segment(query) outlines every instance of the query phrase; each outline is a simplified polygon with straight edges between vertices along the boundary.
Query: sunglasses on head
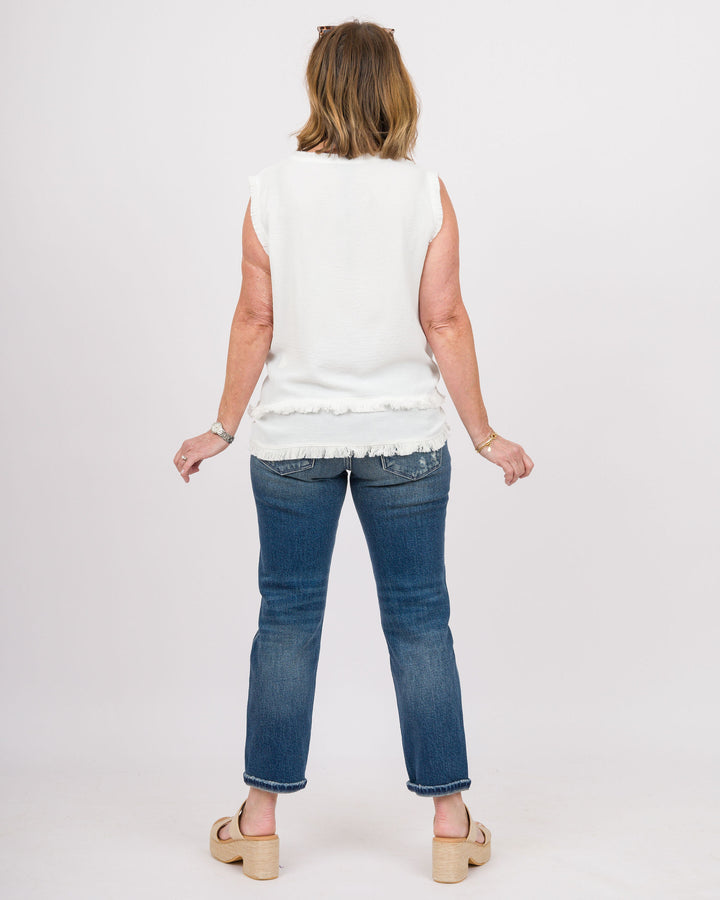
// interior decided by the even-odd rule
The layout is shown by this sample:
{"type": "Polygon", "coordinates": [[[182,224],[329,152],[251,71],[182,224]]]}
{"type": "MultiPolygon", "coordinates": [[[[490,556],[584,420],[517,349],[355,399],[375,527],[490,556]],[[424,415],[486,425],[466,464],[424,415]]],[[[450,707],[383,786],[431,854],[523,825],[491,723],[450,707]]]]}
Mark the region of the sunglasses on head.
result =
{"type": "MultiPolygon", "coordinates": [[[[329,25],[331,26],[316,26],[320,37],[323,35],[337,26],[329,25]]],[[[394,29],[390,28],[384,28],[384,30],[388,32],[391,36],[394,36],[394,29]]]]}

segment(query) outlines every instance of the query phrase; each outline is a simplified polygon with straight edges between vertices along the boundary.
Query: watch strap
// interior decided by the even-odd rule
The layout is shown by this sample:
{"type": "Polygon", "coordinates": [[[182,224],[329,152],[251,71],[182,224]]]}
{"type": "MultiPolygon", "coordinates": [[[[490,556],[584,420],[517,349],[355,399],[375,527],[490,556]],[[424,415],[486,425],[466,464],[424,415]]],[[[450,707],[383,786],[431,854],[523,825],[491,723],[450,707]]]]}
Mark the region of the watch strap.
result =
{"type": "Polygon", "coordinates": [[[221,422],[217,421],[212,425],[210,430],[214,433],[221,437],[229,444],[233,442],[234,436],[226,432],[221,422]]]}

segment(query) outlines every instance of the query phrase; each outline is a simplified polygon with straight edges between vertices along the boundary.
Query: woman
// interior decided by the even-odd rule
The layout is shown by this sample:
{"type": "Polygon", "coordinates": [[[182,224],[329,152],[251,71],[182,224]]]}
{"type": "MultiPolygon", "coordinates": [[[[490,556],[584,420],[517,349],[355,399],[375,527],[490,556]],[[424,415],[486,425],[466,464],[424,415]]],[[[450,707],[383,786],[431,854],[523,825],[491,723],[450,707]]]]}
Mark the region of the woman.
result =
{"type": "Polygon", "coordinates": [[[338,520],[348,483],[370,551],[399,713],[409,790],[434,800],[433,876],[436,881],[461,881],[472,863],[478,865],[490,858],[490,831],[472,819],[460,793],[470,787],[459,681],[453,647],[444,563],[444,535],[451,466],[439,379],[441,374],[475,449],[502,469],[507,486],[530,474],[534,464],[521,447],[493,432],[481,396],[472,330],[459,287],[458,226],[446,187],[435,173],[418,167],[410,157],[417,135],[417,100],[391,30],[355,20],[321,29],[306,68],[311,117],[297,135],[298,150],[250,177],[250,196],[243,226],[242,290],[232,324],[225,385],[217,421],[207,432],[185,441],[173,460],[186,484],[204,460],[228,449],[263,368],[268,365],[258,403],[250,409],[250,471],[259,524],[261,606],[250,658],[244,780],[250,792],[237,813],[214,822],[210,842],[212,855],[225,862],[242,859],[244,873],[257,879],[278,876],[277,795],[304,789],[319,648],[329,573],[338,520]]]}

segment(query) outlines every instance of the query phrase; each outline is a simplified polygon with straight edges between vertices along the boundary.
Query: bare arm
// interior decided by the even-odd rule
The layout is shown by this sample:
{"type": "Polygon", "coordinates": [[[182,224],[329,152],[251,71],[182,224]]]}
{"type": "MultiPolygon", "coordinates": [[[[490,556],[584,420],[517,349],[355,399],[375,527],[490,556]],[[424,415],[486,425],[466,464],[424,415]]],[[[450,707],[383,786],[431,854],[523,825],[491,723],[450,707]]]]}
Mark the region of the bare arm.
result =
{"type": "Polygon", "coordinates": [[[484,441],[492,432],[481,392],[473,332],[468,313],[462,299],[459,277],[459,235],[457,219],[444,183],[440,180],[443,221],[441,229],[429,246],[420,285],[419,300],[419,314],[421,323],[455,407],[474,445],[484,441]]]}
{"type": "MultiPolygon", "coordinates": [[[[252,227],[249,202],[243,223],[242,240],[242,282],[239,300],[232,321],[227,359],[225,383],[217,418],[229,434],[235,434],[263,368],[272,341],[273,325],[272,287],[269,258],[252,227]]],[[[188,483],[190,475],[198,472],[202,460],[218,454],[229,446],[225,440],[209,431],[184,441],[174,458],[174,462],[184,480],[188,483]]]]}
{"type": "MultiPolygon", "coordinates": [[[[443,212],[443,225],[429,246],[422,275],[419,294],[419,319],[454,405],[475,447],[490,437],[493,432],[489,422],[480,387],[477,359],[471,322],[462,298],[459,279],[459,231],[455,212],[444,184],[440,178],[440,189],[443,212]]],[[[503,467],[508,485],[530,472],[534,464],[520,446],[499,436],[480,454],[503,467]]]]}
{"type": "Polygon", "coordinates": [[[273,329],[273,311],[271,278],[269,258],[259,241],[252,226],[248,204],[243,225],[242,285],[240,295],[231,326],[224,391],[219,406],[218,417],[228,433],[235,434],[261,373],[272,341],[273,329]]]}

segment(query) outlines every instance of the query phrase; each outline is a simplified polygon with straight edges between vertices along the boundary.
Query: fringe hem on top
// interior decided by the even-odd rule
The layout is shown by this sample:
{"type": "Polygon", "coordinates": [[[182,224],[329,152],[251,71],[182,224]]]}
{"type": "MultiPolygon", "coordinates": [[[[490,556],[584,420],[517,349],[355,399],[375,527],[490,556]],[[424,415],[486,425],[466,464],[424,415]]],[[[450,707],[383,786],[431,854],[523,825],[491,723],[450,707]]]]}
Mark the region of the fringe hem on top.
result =
{"type": "Polygon", "coordinates": [[[435,389],[429,393],[423,395],[405,396],[390,396],[371,398],[361,398],[349,397],[330,400],[321,399],[304,401],[287,400],[268,404],[258,403],[248,409],[248,414],[252,420],[257,420],[269,413],[281,414],[327,412],[338,414],[350,412],[372,412],[386,410],[424,409],[440,407],[446,398],[439,390],[435,389]]]}
{"type": "Polygon", "coordinates": [[[279,448],[272,448],[264,446],[251,439],[249,445],[251,455],[267,460],[283,460],[305,458],[325,458],[404,455],[416,452],[424,452],[438,449],[446,443],[450,427],[446,422],[439,432],[429,438],[404,440],[397,442],[379,443],[360,445],[310,445],[279,448]]]}

